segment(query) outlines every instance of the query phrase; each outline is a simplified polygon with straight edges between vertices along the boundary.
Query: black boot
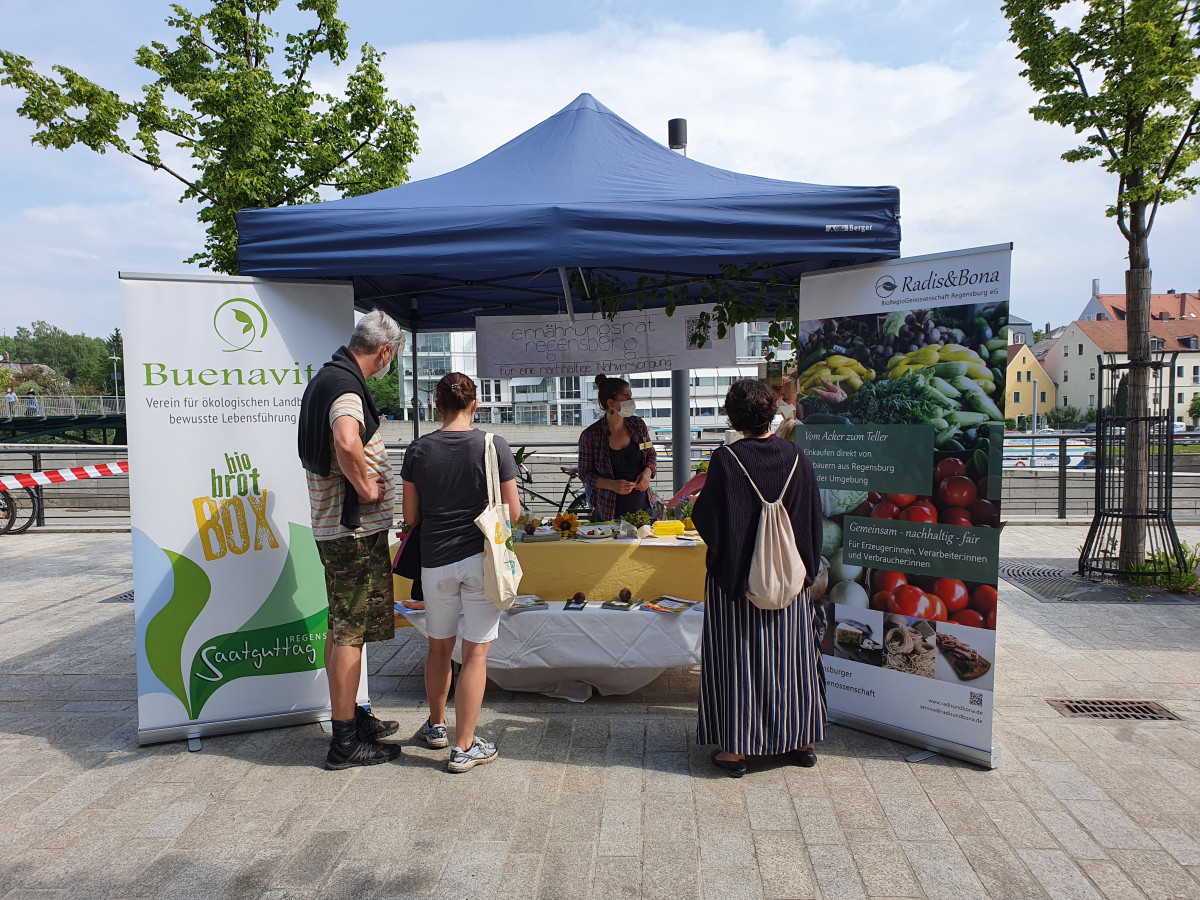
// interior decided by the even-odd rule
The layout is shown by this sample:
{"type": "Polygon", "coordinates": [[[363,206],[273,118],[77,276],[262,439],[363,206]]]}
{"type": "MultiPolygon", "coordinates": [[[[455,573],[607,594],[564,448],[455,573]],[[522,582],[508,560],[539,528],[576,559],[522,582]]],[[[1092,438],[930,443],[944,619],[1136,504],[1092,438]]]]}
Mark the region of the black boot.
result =
{"type": "Polygon", "coordinates": [[[400,756],[402,748],[397,744],[383,744],[372,741],[364,741],[359,738],[355,720],[333,721],[334,732],[325,764],[326,769],[338,770],[361,766],[373,765],[391,761],[400,756]]]}
{"type": "Polygon", "coordinates": [[[358,738],[363,741],[377,741],[382,738],[395,734],[399,729],[398,721],[382,720],[374,716],[370,710],[362,706],[356,706],[355,715],[355,722],[358,738]]]}

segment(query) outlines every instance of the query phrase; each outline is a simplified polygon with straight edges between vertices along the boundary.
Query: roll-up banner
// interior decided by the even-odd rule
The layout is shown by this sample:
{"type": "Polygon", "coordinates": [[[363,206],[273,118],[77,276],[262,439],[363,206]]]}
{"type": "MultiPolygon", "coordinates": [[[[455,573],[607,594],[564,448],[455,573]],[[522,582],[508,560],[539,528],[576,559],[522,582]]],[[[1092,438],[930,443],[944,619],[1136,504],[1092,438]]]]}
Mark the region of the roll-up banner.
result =
{"type": "Polygon", "coordinates": [[[814,464],[823,505],[823,554],[829,574],[814,588],[831,720],[989,766],[999,763],[992,739],[993,695],[996,676],[996,616],[1011,244],[997,246],[897,260],[802,276],[800,299],[801,335],[796,359],[801,415],[794,439],[814,464]]]}
{"type": "Polygon", "coordinates": [[[352,290],[348,285],[259,281],[249,278],[121,274],[129,449],[140,743],[147,743],[328,719],[329,701],[323,661],[327,613],[323,571],[312,534],[305,474],[297,456],[297,420],[304,386],[353,330],[352,290]]]}

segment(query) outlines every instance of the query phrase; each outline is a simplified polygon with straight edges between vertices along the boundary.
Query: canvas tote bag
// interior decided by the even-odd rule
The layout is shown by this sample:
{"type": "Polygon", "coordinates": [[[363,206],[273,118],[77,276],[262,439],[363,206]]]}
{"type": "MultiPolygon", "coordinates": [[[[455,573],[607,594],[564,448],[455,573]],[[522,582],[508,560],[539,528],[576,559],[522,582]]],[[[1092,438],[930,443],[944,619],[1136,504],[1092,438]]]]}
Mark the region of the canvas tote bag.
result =
{"type": "Polygon", "coordinates": [[[515,600],[523,573],[515,552],[508,508],[502,503],[497,455],[491,433],[485,432],[484,465],[488,491],[488,504],[474,522],[484,535],[484,593],[488,600],[502,610],[510,608],[515,600]]]}
{"type": "Polygon", "coordinates": [[[767,502],[736,453],[729,449],[730,453],[746,476],[762,505],[746,595],[755,606],[765,610],[778,610],[788,607],[803,590],[807,571],[796,545],[793,529],[783,501],[799,462],[798,455],[778,499],[773,502],[767,502]]]}

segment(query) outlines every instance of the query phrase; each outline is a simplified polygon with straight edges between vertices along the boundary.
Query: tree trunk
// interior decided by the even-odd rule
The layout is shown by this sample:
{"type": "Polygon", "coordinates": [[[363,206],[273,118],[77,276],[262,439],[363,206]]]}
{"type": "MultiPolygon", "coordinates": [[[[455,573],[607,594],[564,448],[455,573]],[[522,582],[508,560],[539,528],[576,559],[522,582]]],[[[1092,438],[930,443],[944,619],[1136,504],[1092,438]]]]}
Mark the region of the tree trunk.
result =
{"type": "Polygon", "coordinates": [[[1124,505],[1126,513],[1137,517],[1123,519],[1119,556],[1120,566],[1124,570],[1145,560],[1146,513],[1148,504],[1149,474],[1150,408],[1151,360],[1150,312],[1151,282],[1144,205],[1132,206],[1130,215],[1129,268],[1126,273],[1127,356],[1130,363],[1127,400],[1128,417],[1126,422],[1124,464],[1124,505]]]}

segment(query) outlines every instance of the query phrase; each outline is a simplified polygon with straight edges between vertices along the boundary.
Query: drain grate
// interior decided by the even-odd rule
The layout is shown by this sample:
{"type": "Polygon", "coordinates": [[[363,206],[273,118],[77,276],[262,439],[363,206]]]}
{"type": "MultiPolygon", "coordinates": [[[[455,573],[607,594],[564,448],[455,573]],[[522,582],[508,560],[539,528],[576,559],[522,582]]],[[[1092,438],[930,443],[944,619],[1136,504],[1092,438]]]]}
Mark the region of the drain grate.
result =
{"type": "Polygon", "coordinates": [[[1107,700],[1065,699],[1046,701],[1064,716],[1074,718],[1084,718],[1134,720],[1180,720],[1179,716],[1155,701],[1141,700],[1107,700]]]}
{"type": "Polygon", "coordinates": [[[1002,564],[999,568],[999,573],[1002,577],[1020,581],[1025,580],[1060,579],[1071,574],[1061,568],[1042,565],[1016,564],[1002,564]]]}
{"type": "Polygon", "coordinates": [[[131,590],[104,599],[99,602],[106,603],[130,603],[134,602],[134,592],[131,590]]]}

